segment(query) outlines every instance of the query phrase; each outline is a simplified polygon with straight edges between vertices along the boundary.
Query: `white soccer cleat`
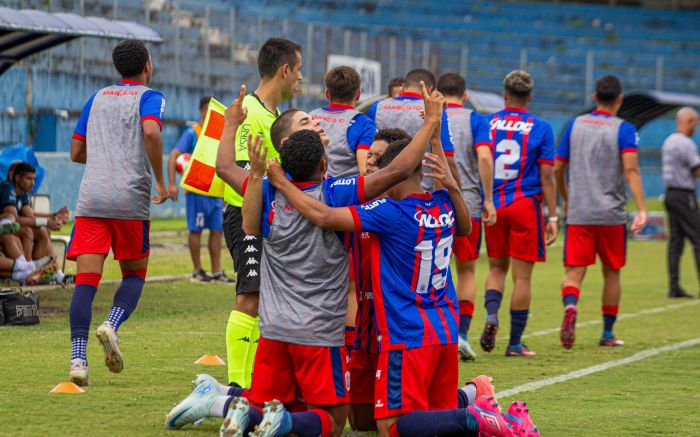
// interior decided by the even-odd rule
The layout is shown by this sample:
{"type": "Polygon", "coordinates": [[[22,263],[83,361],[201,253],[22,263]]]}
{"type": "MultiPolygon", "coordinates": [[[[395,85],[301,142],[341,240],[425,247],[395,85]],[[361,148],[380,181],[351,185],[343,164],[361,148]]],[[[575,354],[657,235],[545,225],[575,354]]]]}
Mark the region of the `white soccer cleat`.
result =
{"type": "Polygon", "coordinates": [[[261,422],[250,435],[252,437],[280,437],[289,434],[292,428],[291,417],[290,413],[286,411],[283,404],[277,400],[273,400],[269,402],[266,402],[263,409],[264,415],[261,422]]]}
{"type": "Polygon", "coordinates": [[[204,383],[208,382],[212,384],[219,395],[228,396],[228,391],[229,387],[224,385],[220,383],[212,376],[208,374],[198,374],[192,382],[193,387],[195,388],[204,383]]]}
{"type": "Polygon", "coordinates": [[[120,373],[123,369],[123,358],[119,348],[119,341],[116,332],[108,321],[106,321],[96,329],[96,335],[104,350],[105,354],[105,364],[112,373],[120,373]]]}
{"type": "Polygon", "coordinates": [[[205,419],[209,417],[209,411],[211,406],[219,395],[214,385],[210,381],[205,381],[196,387],[190,395],[171,409],[171,411],[167,414],[165,424],[166,428],[171,429],[177,429],[189,423],[198,424],[205,419]]]}
{"type": "Polygon", "coordinates": [[[241,397],[237,397],[231,400],[226,416],[220,429],[220,437],[244,437],[244,433],[249,423],[249,403],[247,399],[241,397]]]}
{"type": "Polygon", "coordinates": [[[70,366],[69,377],[70,381],[74,383],[79,386],[89,386],[88,375],[88,369],[87,362],[79,358],[71,360],[70,366]]]}
{"type": "Polygon", "coordinates": [[[458,338],[458,349],[459,357],[464,361],[474,361],[476,358],[476,354],[471,347],[467,339],[460,335],[458,338]]]}

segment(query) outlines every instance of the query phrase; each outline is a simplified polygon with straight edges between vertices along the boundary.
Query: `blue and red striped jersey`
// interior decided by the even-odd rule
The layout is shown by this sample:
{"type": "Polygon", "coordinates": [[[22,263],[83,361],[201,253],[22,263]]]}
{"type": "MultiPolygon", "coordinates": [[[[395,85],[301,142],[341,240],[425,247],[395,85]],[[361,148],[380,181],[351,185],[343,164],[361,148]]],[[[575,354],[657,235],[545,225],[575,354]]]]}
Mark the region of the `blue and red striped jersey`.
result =
{"type": "Polygon", "coordinates": [[[543,192],[540,173],[540,164],[554,164],[554,141],[552,129],[550,124],[524,109],[507,107],[489,116],[490,129],[494,155],[494,180],[493,195],[496,208],[504,207],[524,197],[530,197],[541,198],[543,192]]]}
{"type": "Polygon", "coordinates": [[[388,198],[377,199],[360,206],[350,207],[355,223],[356,233],[371,232],[377,237],[370,240],[371,264],[371,280],[379,349],[383,351],[456,343],[458,332],[457,298],[450,271],[450,260],[455,229],[453,207],[447,191],[439,190],[432,193],[414,194],[400,201],[388,198]]]}
{"type": "Polygon", "coordinates": [[[367,232],[354,232],[352,242],[352,255],[351,259],[353,263],[355,288],[356,298],[358,305],[355,321],[355,331],[356,335],[354,348],[360,350],[371,353],[378,352],[376,320],[374,306],[374,298],[371,280],[371,266],[372,252],[371,248],[377,238],[374,234],[367,232]]]}

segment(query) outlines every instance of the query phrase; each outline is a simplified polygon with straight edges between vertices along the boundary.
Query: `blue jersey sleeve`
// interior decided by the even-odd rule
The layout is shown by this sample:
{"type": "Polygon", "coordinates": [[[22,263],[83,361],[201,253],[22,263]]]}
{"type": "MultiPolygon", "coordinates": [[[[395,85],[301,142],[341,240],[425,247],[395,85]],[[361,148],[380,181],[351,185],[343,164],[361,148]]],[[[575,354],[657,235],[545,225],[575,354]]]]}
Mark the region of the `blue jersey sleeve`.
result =
{"type": "Polygon", "coordinates": [[[353,217],[355,228],[357,232],[371,232],[380,235],[393,233],[401,218],[401,211],[397,204],[392,199],[382,198],[357,206],[352,206],[349,208],[353,217]]]}
{"type": "Polygon", "coordinates": [[[367,115],[372,121],[376,123],[376,112],[380,101],[377,101],[372,104],[367,113],[367,115]]]}
{"type": "Polygon", "coordinates": [[[556,153],[556,159],[564,162],[568,162],[570,158],[570,137],[575,120],[574,118],[567,126],[564,132],[556,153]]]}
{"type": "Polygon", "coordinates": [[[542,129],[541,127],[542,135],[541,142],[539,145],[539,149],[537,163],[540,164],[546,164],[553,165],[555,157],[555,150],[553,132],[551,127],[547,122],[542,122],[542,129]]]}
{"type": "Polygon", "coordinates": [[[364,202],[364,176],[354,176],[356,177],[338,178],[338,179],[330,177],[324,180],[325,200],[327,205],[334,207],[343,207],[353,205],[358,205],[364,202]]]}
{"type": "Polygon", "coordinates": [[[454,156],[454,144],[452,140],[447,114],[443,109],[442,116],[441,141],[443,150],[446,156],[454,156]]]}
{"type": "Polygon", "coordinates": [[[6,206],[15,206],[16,208],[17,200],[16,193],[12,186],[11,186],[9,182],[4,183],[0,184],[0,207],[4,208],[6,206]]]}
{"type": "Polygon", "coordinates": [[[373,141],[373,139],[377,129],[375,123],[366,115],[362,114],[358,114],[351,122],[347,132],[347,140],[349,145],[353,152],[357,153],[357,150],[369,150],[373,141]]]}
{"type": "Polygon", "coordinates": [[[472,135],[475,149],[482,146],[487,146],[491,148],[493,147],[491,139],[490,129],[488,124],[486,118],[475,112],[471,112],[470,121],[472,131],[472,135]]]}
{"type": "Polygon", "coordinates": [[[92,104],[94,100],[96,94],[95,92],[88,100],[84,106],[74,131],[72,137],[79,140],[86,141],[88,119],[92,104]]]}
{"type": "Polygon", "coordinates": [[[140,108],[141,123],[148,119],[156,121],[162,129],[162,118],[165,107],[165,98],[163,94],[157,91],[152,90],[148,90],[141,95],[140,108]]]}
{"type": "Polygon", "coordinates": [[[632,124],[627,122],[623,122],[620,126],[618,134],[618,141],[620,153],[622,154],[630,152],[637,152],[638,148],[638,136],[635,128],[632,124]]]}
{"type": "MultiPolygon", "coordinates": [[[[263,239],[268,237],[274,215],[274,202],[276,194],[276,188],[270,184],[268,178],[264,176],[262,183],[262,196],[263,200],[262,205],[261,228],[263,239]]],[[[247,179],[244,188],[244,192],[247,185],[247,179]]]]}
{"type": "Polygon", "coordinates": [[[187,128],[183,133],[174,147],[182,153],[189,153],[191,154],[194,150],[197,140],[197,136],[195,132],[192,128],[187,128]]]}

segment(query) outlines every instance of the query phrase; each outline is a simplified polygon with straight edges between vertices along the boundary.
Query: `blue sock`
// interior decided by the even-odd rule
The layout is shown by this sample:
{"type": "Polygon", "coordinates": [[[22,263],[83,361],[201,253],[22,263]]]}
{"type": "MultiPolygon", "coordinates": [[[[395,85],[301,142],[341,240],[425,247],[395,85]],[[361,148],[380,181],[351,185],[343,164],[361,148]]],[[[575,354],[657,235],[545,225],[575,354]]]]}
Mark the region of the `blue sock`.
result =
{"type": "Polygon", "coordinates": [[[249,421],[248,425],[244,431],[243,435],[248,435],[254,431],[255,426],[259,425],[262,421],[264,415],[261,409],[251,406],[248,413],[249,421]]]}
{"type": "Polygon", "coordinates": [[[228,412],[231,401],[235,398],[231,396],[229,397],[228,397],[224,404],[223,408],[223,412],[221,417],[223,417],[225,418],[228,412]]]}
{"type": "Polygon", "coordinates": [[[423,411],[416,411],[405,414],[400,417],[396,424],[396,430],[400,436],[421,437],[426,437],[456,435],[476,436],[478,433],[478,423],[474,417],[465,409],[455,409],[451,410],[423,411]]]}
{"type": "Polygon", "coordinates": [[[606,338],[612,338],[614,337],[613,332],[613,327],[617,317],[612,315],[604,315],[603,317],[604,325],[603,336],[606,338]]]}
{"type": "Polygon", "coordinates": [[[468,336],[468,331],[470,327],[471,322],[474,308],[474,303],[470,301],[464,300],[459,302],[459,335],[467,340],[468,336]]]}
{"type": "MultiPolygon", "coordinates": [[[[291,413],[291,429],[290,433],[298,435],[300,437],[316,437],[324,435],[324,429],[322,421],[321,414],[329,415],[325,411],[315,410],[311,410],[305,412],[291,413]]],[[[330,435],[330,430],[326,428],[326,433],[330,435]]],[[[326,417],[330,419],[330,415],[326,417]]]]}
{"type": "Polygon", "coordinates": [[[143,278],[133,275],[125,275],[120,286],[115,293],[113,306],[109,318],[110,323],[116,331],[119,327],[130,315],[135,309],[138,303],[145,282],[143,278]]]}
{"type": "Polygon", "coordinates": [[[503,294],[495,289],[486,290],[485,297],[485,307],[487,311],[487,316],[497,316],[498,311],[500,307],[503,294]]]}
{"type": "Polygon", "coordinates": [[[511,310],[511,326],[510,339],[509,346],[517,346],[521,344],[521,338],[524,330],[527,324],[529,310],[511,310]]]}
{"type": "Polygon", "coordinates": [[[227,394],[228,396],[237,397],[245,397],[244,394],[248,389],[243,388],[236,386],[230,386],[227,394]]]}
{"type": "Polygon", "coordinates": [[[72,347],[71,359],[78,358],[86,360],[86,353],[85,351],[91,322],[92,314],[92,304],[98,287],[91,285],[82,283],[75,286],[70,305],[69,313],[72,347]]]}

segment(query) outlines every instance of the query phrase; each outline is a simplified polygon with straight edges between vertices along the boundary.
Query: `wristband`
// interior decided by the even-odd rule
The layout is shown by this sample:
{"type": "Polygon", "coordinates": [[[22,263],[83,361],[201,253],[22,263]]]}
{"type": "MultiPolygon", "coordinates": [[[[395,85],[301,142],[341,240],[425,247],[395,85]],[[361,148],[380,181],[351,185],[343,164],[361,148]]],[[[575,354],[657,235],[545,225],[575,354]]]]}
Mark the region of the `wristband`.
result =
{"type": "Polygon", "coordinates": [[[558,216],[551,216],[553,217],[548,217],[548,222],[558,222],[559,219],[558,216]]]}
{"type": "Polygon", "coordinates": [[[44,217],[36,217],[35,220],[35,225],[38,227],[47,226],[48,224],[48,218],[44,217]]]}

